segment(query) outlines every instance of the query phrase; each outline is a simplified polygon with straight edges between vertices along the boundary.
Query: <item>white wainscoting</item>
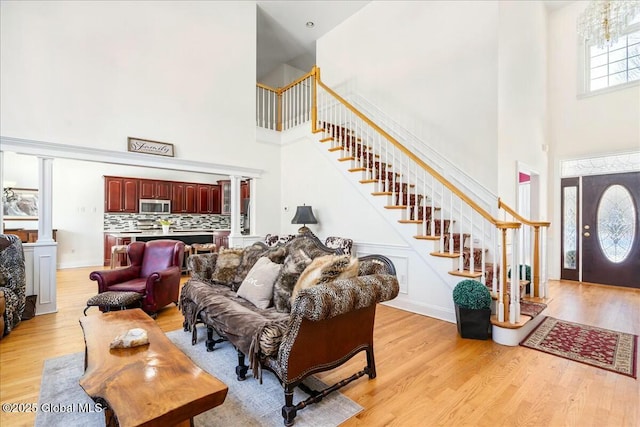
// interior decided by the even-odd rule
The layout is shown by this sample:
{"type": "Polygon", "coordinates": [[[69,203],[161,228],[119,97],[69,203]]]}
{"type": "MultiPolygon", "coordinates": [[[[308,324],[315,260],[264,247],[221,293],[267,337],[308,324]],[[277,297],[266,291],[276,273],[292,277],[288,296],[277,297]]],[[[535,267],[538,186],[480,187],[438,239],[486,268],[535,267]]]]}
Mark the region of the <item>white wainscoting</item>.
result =
{"type": "Polygon", "coordinates": [[[242,248],[250,246],[256,242],[260,241],[264,241],[264,237],[255,235],[245,235],[231,236],[231,234],[228,238],[229,242],[229,248],[242,248]]]}
{"type": "Polygon", "coordinates": [[[424,260],[409,246],[355,241],[353,251],[354,255],[359,257],[367,255],[379,254],[388,257],[394,264],[400,287],[399,296],[393,300],[383,304],[389,306],[455,323],[455,313],[451,295],[452,289],[451,282],[446,286],[441,286],[441,279],[437,277],[430,278],[426,272],[431,271],[425,264],[424,260]],[[434,305],[432,301],[451,301],[448,306],[434,305]]]}
{"type": "Polygon", "coordinates": [[[56,270],[57,254],[57,242],[46,243],[27,243],[23,245],[25,257],[26,277],[26,295],[38,295],[36,307],[36,315],[52,313],[57,312],[56,270]]]}

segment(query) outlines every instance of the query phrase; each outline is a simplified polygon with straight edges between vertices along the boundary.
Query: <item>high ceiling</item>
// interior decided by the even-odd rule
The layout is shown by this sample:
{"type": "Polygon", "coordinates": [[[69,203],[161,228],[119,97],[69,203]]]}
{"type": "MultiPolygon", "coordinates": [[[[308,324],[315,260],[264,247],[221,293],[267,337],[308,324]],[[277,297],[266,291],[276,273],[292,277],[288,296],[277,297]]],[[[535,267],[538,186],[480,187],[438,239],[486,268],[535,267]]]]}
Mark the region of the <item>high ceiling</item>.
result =
{"type": "MultiPolygon", "coordinates": [[[[284,63],[304,71],[309,71],[315,63],[315,41],[367,5],[371,1],[341,0],[306,0],[280,1],[258,0],[257,5],[257,82],[280,65],[284,63]],[[307,27],[306,22],[314,22],[313,28],[307,27]]],[[[573,2],[561,0],[544,0],[543,2],[550,13],[573,2]]]]}
{"type": "Polygon", "coordinates": [[[298,1],[257,1],[257,80],[259,81],[278,66],[284,63],[308,72],[315,63],[315,41],[366,5],[370,1],[339,1],[296,0],[298,1]],[[306,27],[307,22],[314,22],[313,28],[306,27]]]}

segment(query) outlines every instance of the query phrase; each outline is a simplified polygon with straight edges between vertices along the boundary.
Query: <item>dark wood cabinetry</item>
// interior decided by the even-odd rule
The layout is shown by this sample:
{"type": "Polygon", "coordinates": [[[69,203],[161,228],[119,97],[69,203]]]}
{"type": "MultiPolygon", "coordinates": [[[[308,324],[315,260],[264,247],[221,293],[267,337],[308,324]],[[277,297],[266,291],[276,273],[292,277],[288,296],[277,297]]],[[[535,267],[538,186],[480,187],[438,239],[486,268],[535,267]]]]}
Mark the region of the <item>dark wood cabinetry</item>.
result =
{"type": "Polygon", "coordinates": [[[207,214],[205,213],[217,214],[221,214],[220,193],[220,186],[218,185],[198,184],[197,192],[198,204],[197,202],[198,209],[198,213],[207,214]]]}
{"type": "Polygon", "coordinates": [[[171,207],[172,213],[198,213],[198,201],[197,192],[198,184],[177,182],[171,182],[171,207]]]}
{"type": "Polygon", "coordinates": [[[138,213],[138,180],[134,178],[113,177],[105,176],[105,212],[114,213],[138,213]]]}
{"type": "Polygon", "coordinates": [[[155,180],[139,179],[139,198],[144,199],[156,199],[167,200],[171,199],[171,181],[165,181],[155,180]]]}
{"type": "Polygon", "coordinates": [[[241,214],[243,214],[247,213],[246,211],[245,200],[250,198],[250,183],[247,179],[247,181],[241,181],[240,192],[240,204],[241,214]]]}
{"type": "Polygon", "coordinates": [[[230,214],[231,204],[231,182],[228,180],[219,180],[218,183],[220,186],[220,194],[221,214],[230,214]]]}
{"type": "MultiPolygon", "coordinates": [[[[220,189],[220,196],[221,214],[230,214],[231,206],[231,181],[227,180],[219,180],[218,182],[220,189]]],[[[244,180],[240,182],[240,204],[241,214],[245,214],[245,205],[243,201],[250,198],[250,180],[244,180]]]]}
{"type": "MultiPolygon", "coordinates": [[[[171,200],[171,213],[230,214],[231,202],[231,180],[221,180],[216,184],[206,184],[166,181],[160,180],[105,176],[105,213],[139,213],[139,199],[150,199],[171,200]]],[[[245,214],[246,207],[244,201],[250,198],[250,180],[240,182],[240,206],[241,214],[245,214]]]]}

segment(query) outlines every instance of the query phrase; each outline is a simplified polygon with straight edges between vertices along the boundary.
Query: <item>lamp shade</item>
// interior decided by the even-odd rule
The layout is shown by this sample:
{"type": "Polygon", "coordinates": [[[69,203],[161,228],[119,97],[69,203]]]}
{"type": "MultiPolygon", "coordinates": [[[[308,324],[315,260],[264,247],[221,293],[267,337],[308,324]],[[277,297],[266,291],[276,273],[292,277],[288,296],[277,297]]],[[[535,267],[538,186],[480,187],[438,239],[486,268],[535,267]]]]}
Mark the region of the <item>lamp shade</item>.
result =
{"type": "Polygon", "coordinates": [[[317,224],[318,222],[314,215],[312,211],[312,207],[304,205],[302,206],[298,206],[295,214],[291,222],[293,224],[304,224],[302,225],[311,224],[317,224]]]}

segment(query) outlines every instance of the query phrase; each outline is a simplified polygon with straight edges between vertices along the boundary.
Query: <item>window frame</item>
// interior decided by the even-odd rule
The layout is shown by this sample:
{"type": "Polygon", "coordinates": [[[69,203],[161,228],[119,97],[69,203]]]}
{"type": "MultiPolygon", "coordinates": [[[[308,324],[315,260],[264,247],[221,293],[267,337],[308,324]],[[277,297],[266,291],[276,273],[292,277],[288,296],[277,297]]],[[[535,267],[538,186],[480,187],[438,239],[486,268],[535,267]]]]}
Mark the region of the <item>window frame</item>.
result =
{"type": "MultiPolygon", "coordinates": [[[[591,90],[591,47],[595,45],[587,40],[582,40],[582,46],[581,53],[583,61],[583,76],[582,87],[579,96],[580,98],[603,94],[640,85],[640,78],[635,80],[616,85],[603,87],[599,89],[591,90]]],[[[633,24],[628,26],[626,30],[622,33],[620,37],[625,37],[632,33],[638,33],[640,36],[640,22],[634,22],[633,24]]],[[[628,50],[624,60],[628,61],[628,50]]],[[[606,65],[610,65],[610,63],[607,59],[606,65]]],[[[607,49],[607,54],[609,53],[607,49]]]]}

